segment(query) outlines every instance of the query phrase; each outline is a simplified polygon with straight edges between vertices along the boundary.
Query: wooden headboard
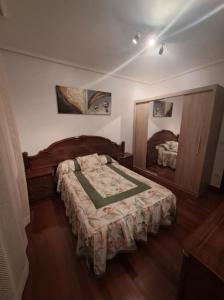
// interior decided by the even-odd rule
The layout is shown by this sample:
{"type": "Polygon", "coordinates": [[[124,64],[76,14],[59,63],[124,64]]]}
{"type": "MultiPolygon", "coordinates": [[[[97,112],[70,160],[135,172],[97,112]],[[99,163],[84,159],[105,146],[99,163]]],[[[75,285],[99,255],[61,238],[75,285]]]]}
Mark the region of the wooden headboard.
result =
{"type": "Polygon", "coordinates": [[[148,138],[147,147],[147,152],[146,163],[146,167],[149,167],[155,164],[157,164],[158,156],[158,152],[155,147],[160,144],[164,143],[167,141],[178,141],[178,139],[179,135],[175,135],[172,131],[166,130],[162,130],[158,132],[152,135],[152,136],[149,140],[148,138]]]}
{"type": "Polygon", "coordinates": [[[71,159],[80,156],[87,155],[95,153],[102,154],[107,154],[115,158],[120,154],[124,153],[125,147],[125,143],[123,142],[119,145],[106,138],[97,136],[83,136],[69,138],[58,141],[52,144],[47,148],[41,151],[37,154],[33,156],[29,156],[27,152],[23,153],[24,164],[26,170],[31,170],[48,167],[52,167],[56,168],[59,163],[67,159],[71,159]]]}

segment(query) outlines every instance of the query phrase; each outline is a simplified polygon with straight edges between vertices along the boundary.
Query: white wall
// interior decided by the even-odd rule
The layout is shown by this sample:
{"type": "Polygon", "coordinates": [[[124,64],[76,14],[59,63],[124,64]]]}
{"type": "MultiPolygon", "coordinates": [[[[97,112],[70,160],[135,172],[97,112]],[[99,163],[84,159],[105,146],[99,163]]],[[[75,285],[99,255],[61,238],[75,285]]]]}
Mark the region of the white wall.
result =
{"type": "Polygon", "coordinates": [[[157,117],[153,117],[153,107],[154,103],[153,101],[149,103],[149,109],[148,130],[148,138],[149,138],[155,133],[162,130],[168,130],[172,131],[176,135],[180,133],[180,129],[182,116],[183,104],[183,97],[171,97],[173,98],[168,98],[164,100],[161,101],[164,101],[173,102],[173,106],[172,117],[161,117],[163,118],[157,117]]]}
{"type": "MultiPolygon", "coordinates": [[[[81,70],[63,65],[8,52],[3,52],[3,56],[12,96],[14,110],[16,115],[20,136],[23,151],[28,151],[29,154],[34,154],[46,147],[53,142],[66,137],[75,136],[82,134],[89,134],[106,136],[117,142],[125,139],[127,151],[132,151],[133,119],[133,104],[134,100],[171,93],[213,84],[219,84],[224,86],[224,63],[211,66],[203,69],[188,73],[178,77],[155,84],[149,86],[125,80],[110,77],[103,81],[95,85],[90,84],[101,76],[97,73],[81,70]],[[99,116],[65,115],[57,114],[57,108],[55,90],[55,84],[79,87],[83,86],[106,91],[112,92],[112,116],[99,116]]],[[[224,129],[220,136],[214,169],[211,181],[215,186],[219,186],[222,176],[222,171],[224,168],[224,129]]]]}
{"type": "Polygon", "coordinates": [[[20,135],[22,150],[26,151],[30,154],[34,154],[50,145],[51,143],[64,138],[84,134],[105,136],[117,142],[126,141],[126,151],[132,151],[133,104],[134,100],[148,96],[148,86],[125,80],[110,77],[107,79],[95,85],[91,83],[95,81],[101,76],[96,73],[82,70],[67,66],[8,52],[3,52],[3,56],[6,70],[8,77],[8,83],[11,89],[11,95],[20,135]],[[105,91],[112,92],[112,112],[111,116],[100,116],[65,114],[58,114],[55,89],[55,85],[59,85],[79,87],[88,87],[105,91]]]}

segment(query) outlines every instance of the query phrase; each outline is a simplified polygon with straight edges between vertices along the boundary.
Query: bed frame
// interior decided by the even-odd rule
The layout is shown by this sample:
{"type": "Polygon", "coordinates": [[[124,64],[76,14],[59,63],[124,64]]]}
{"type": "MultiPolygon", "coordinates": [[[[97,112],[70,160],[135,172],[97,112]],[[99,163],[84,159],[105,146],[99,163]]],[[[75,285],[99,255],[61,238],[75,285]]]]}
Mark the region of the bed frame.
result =
{"type": "Polygon", "coordinates": [[[147,142],[147,151],[146,164],[146,168],[151,166],[157,164],[158,156],[158,151],[156,150],[156,146],[160,144],[164,143],[167,141],[178,141],[179,135],[175,135],[172,131],[166,130],[162,130],[158,132],[152,135],[152,136],[147,142]]]}
{"type": "Polygon", "coordinates": [[[81,135],[83,136],[69,138],[58,141],[52,144],[47,148],[41,151],[37,154],[33,156],[29,156],[27,152],[23,153],[24,164],[26,170],[33,171],[37,169],[50,167],[56,169],[57,165],[62,161],[80,156],[87,155],[95,153],[102,154],[107,154],[115,158],[116,158],[120,155],[124,154],[125,147],[125,143],[123,142],[119,145],[109,139],[103,137],[97,136],[91,136],[81,135]]]}

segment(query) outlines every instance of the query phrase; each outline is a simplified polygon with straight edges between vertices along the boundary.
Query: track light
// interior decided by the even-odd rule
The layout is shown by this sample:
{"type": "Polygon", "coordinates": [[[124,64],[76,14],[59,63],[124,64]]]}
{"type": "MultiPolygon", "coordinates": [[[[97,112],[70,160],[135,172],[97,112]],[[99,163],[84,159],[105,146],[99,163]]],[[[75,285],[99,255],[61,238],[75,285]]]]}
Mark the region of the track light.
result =
{"type": "MultiPolygon", "coordinates": [[[[153,35],[151,35],[151,37],[146,41],[146,45],[149,47],[153,47],[157,42],[157,37],[153,35]]],[[[136,45],[138,44],[141,37],[141,35],[142,34],[138,33],[132,38],[132,42],[135,46],[136,45]]],[[[162,43],[160,50],[159,49],[159,54],[162,55],[164,50],[163,46],[165,45],[163,44],[162,43]]],[[[143,37],[144,39],[144,34],[143,37]]]]}
{"type": "Polygon", "coordinates": [[[159,55],[162,55],[164,51],[164,44],[161,44],[161,46],[159,50],[159,55]]]}
{"type": "Polygon", "coordinates": [[[140,34],[138,33],[137,33],[132,40],[132,43],[136,45],[137,44],[138,44],[140,38],[140,34]]]}

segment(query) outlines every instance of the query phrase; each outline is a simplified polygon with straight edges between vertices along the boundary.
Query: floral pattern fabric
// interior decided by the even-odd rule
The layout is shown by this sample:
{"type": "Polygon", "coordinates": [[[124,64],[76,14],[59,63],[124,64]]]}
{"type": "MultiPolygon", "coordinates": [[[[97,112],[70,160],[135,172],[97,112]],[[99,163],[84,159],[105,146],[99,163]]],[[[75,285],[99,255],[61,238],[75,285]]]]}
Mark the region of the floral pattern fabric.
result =
{"type": "Polygon", "coordinates": [[[94,170],[100,167],[101,166],[101,162],[98,154],[91,154],[93,155],[89,155],[78,157],[76,159],[78,163],[79,164],[82,171],[89,170],[94,170]]]}
{"type": "MultiPolygon", "coordinates": [[[[166,226],[171,225],[174,219],[176,210],[176,199],[173,193],[164,187],[123,167],[117,163],[113,163],[116,167],[120,169],[130,176],[152,187],[145,191],[115,203],[96,209],[90,198],[85,192],[82,186],[73,172],[65,173],[61,175],[59,169],[58,174],[60,180],[58,180],[58,189],[61,193],[61,197],[64,202],[66,209],[66,213],[69,218],[72,228],[73,233],[77,236],[77,255],[84,255],[93,262],[95,274],[100,275],[106,271],[106,260],[112,258],[120,251],[127,251],[136,248],[135,240],[142,240],[146,241],[148,237],[148,233],[157,233],[161,225],[166,226]]],[[[98,170],[93,171],[87,174],[96,188],[103,189],[96,175],[94,180],[94,171],[97,176],[98,170]]],[[[107,192],[111,189],[111,193],[114,194],[114,188],[107,182],[107,192]]],[[[112,174],[108,175],[107,179],[112,174]]]]}
{"type": "Polygon", "coordinates": [[[178,151],[178,147],[179,143],[176,141],[168,141],[164,144],[168,145],[168,149],[166,149],[174,152],[177,152],[178,151]]]}
{"type": "Polygon", "coordinates": [[[157,162],[159,166],[160,165],[164,167],[169,167],[173,169],[177,168],[176,167],[176,165],[178,146],[178,142],[173,141],[169,141],[167,142],[156,146],[156,148],[158,151],[158,158],[157,162]]]}
{"type": "Polygon", "coordinates": [[[116,162],[114,159],[107,155],[99,155],[99,160],[100,158],[101,165],[109,164],[113,162],[116,162]]]}
{"type": "Polygon", "coordinates": [[[105,198],[111,196],[127,191],[136,187],[136,184],[133,183],[123,177],[105,165],[98,169],[91,171],[85,171],[83,172],[84,176],[88,179],[89,182],[101,196],[105,198]]]}

